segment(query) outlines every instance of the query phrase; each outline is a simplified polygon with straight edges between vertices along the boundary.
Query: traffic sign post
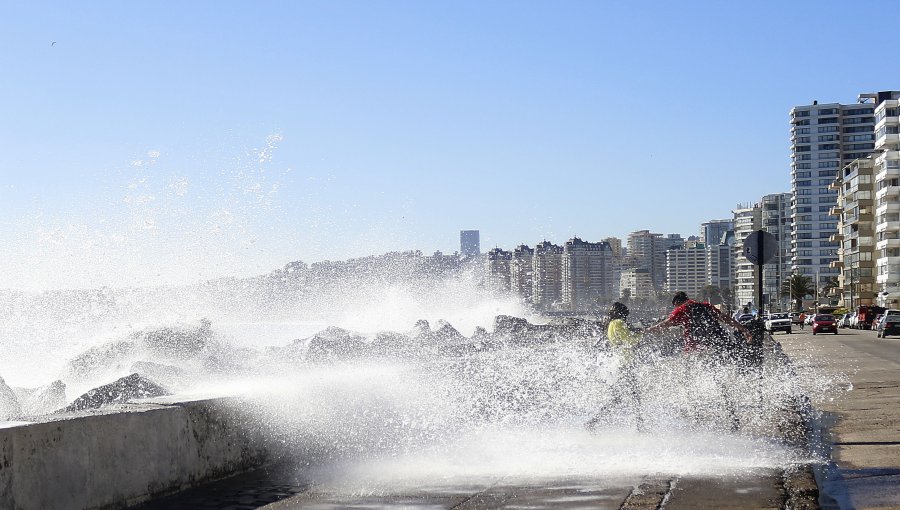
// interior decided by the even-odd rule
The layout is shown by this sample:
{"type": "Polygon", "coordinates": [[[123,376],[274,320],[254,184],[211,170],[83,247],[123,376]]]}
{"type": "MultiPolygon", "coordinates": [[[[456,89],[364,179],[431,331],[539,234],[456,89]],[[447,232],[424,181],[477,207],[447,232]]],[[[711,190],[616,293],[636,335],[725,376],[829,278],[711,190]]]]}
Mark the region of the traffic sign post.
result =
{"type": "Polygon", "coordinates": [[[762,230],[753,231],[744,241],[743,248],[743,255],[751,262],[757,265],[757,283],[758,309],[762,311],[763,303],[763,280],[762,269],[763,265],[769,262],[774,258],[777,251],[777,239],[771,234],[762,230]]]}

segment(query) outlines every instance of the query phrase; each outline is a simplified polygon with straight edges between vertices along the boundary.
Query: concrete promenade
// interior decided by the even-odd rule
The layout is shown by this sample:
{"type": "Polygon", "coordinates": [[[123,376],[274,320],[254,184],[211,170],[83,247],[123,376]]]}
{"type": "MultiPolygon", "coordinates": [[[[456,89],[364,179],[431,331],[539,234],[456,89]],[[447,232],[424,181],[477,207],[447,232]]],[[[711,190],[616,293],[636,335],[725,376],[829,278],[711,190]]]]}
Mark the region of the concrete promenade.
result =
{"type": "Polygon", "coordinates": [[[499,478],[464,487],[424,487],[402,492],[362,497],[342,495],[306,486],[293,474],[275,469],[221,482],[213,493],[205,489],[148,504],[144,509],[217,508],[283,510],[307,508],[333,508],[487,509],[493,508],[695,509],[700,508],[748,509],[815,508],[871,509],[900,508],[900,338],[876,339],[874,332],[843,330],[837,335],[812,335],[808,328],[789,335],[779,334],[775,337],[796,363],[819,363],[831,372],[847,374],[853,387],[833,401],[812,402],[822,413],[814,429],[828,463],[794,473],[772,470],[738,478],[642,477],[595,480],[556,480],[538,485],[517,483],[499,478]],[[811,476],[815,470],[818,483],[811,476]]]}
{"type": "Polygon", "coordinates": [[[816,469],[820,489],[822,493],[821,503],[823,508],[842,508],[871,509],[900,508],[900,338],[878,339],[872,331],[840,330],[838,335],[811,335],[808,328],[799,335],[777,335],[785,350],[798,364],[808,360],[816,360],[830,369],[848,374],[852,383],[852,390],[833,402],[813,402],[815,407],[825,413],[819,423],[824,427],[821,437],[829,463],[816,469]]]}
{"type": "Polygon", "coordinates": [[[876,339],[874,332],[843,330],[837,335],[812,335],[809,328],[789,335],[779,334],[775,337],[796,364],[817,364],[830,373],[842,373],[848,376],[853,388],[830,401],[812,403],[821,413],[813,428],[813,437],[819,442],[825,463],[789,474],[777,469],[755,473],[751,476],[712,478],[641,476],[588,480],[555,480],[523,484],[502,478],[490,479],[464,486],[437,485],[372,496],[357,497],[307,485],[299,473],[289,468],[271,468],[225,480],[143,505],[141,510],[220,509],[245,510],[263,508],[267,510],[369,508],[438,509],[542,508],[647,509],[764,509],[807,508],[877,509],[900,508],[900,338],[876,339]]]}

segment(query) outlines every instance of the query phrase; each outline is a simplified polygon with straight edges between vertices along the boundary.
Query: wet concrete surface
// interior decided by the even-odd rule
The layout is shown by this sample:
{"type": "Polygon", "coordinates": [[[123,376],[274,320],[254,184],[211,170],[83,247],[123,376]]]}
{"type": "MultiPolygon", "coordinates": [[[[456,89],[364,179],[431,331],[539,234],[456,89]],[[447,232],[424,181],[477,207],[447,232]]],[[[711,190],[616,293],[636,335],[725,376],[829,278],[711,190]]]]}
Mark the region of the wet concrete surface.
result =
{"type": "Polygon", "coordinates": [[[824,413],[819,420],[821,439],[828,462],[817,469],[817,479],[822,495],[820,501],[823,508],[858,509],[900,508],[900,338],[891,337],[881,339],[872,331],[841,329],[838,335],[800,335],[789,338],[778,336],[788,354],[795,359],[820,364],[830,369],[848,374],[853,388],[834,400],[812,403],[824,413]]]}
{"type": "MultiPolygon", "coordinates": [[[[300,473],[281,467],[245,474],[142,505],[141,510],[182,509],[264,509],[268,510],[362,508],[456,509],[522,508],[677,509],[714,508],[816,508],[817,490],[810,475],[804,486],[792,487],[791,475],[775,468],[741,476],[703,477],[652,475],[589,480],[545,480],[538,482],[519,482],[503,479],[489,479],[463,486],[439,485],[375,494],[352,494],[308,483],[300,473]],[[791,493],[800,494],[800,500],[791,502],[791,493]]],[[[787,354],[805,363],[819,363],[850,375],[854,388],[834,401],[813,403],[824,412],[822,436],[830,463],[818,470],[818,484],[824,492],[820,500],[824,508],[900,508],[900,369],[900,339],[876,339],[873,332],[841,330],[839,335],[811,335],[809,330],[776,336],[787,354]]]]}

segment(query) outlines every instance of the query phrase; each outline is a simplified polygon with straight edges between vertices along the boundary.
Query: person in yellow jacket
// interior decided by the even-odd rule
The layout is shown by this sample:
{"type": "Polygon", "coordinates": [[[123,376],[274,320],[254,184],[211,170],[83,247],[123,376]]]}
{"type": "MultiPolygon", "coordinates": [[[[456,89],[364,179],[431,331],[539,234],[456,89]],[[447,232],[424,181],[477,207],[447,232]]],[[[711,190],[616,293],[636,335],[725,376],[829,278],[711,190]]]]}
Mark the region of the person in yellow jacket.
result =
{"type": "Polygon", "coordinates": [[[608,312],[607,340],[612,351],[619,356],[620,365],[618,378],[611,388],[612,400],[594,417],[589,420],[586,425],[589,430],[594,430],[604,419],[608,409],[621,407],[627,397],[631,400],[630,404],[635,415],[638,430],[643,430],[643,421],[640,410],[641,401],[637,377],[635,371],[635,357],[633,349],[641,340],[641,336],[630,330],[625,321],[629,313],[627,306],[619,302],[615,302],[608,312]]]}

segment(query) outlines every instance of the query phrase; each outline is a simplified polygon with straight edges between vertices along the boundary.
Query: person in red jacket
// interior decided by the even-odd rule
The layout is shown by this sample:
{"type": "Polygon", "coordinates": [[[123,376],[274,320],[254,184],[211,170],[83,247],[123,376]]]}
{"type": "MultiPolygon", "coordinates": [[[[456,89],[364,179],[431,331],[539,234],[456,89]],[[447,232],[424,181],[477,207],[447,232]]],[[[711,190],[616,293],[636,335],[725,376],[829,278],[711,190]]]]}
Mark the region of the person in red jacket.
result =
{"type": "Polygon", "coordinates": [[[716,353],[732,343],[734,337],[725,326],[729,326],[740,331],[749,343],[753,341],[752,333],[748,328],[724,314],[709,303],[702,303],[690,300],[685,292],[677,292],[673,298],[672,302],[675,308],[665,320],[646,329],[645,334],[652,334],[673,327],[680,326],[684,328],[684,353],[701,352],[716,353]]]}

